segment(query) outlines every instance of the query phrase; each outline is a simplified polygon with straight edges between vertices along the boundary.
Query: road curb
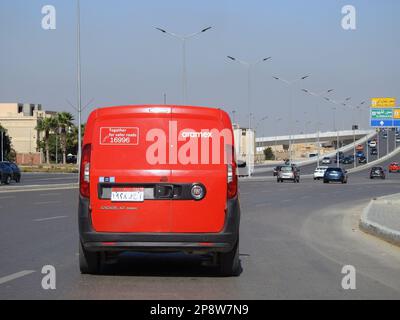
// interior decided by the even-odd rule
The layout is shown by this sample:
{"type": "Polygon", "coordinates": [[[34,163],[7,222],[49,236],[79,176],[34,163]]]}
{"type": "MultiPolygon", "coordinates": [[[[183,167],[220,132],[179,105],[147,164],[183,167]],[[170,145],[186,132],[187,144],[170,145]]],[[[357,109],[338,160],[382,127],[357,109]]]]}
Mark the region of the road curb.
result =
{"type": "MultiPolygon", "coordinates": [[[[390,201],[384,199],[388,197],[380,197],[382,198],[377,198],[370,201],[368,205],[364,209],[360,219],[359,226],[361,230],[365,232],[395,245],[400,246],[400,230],[395,230],[376,222],[372,220],[368,217],[372,210],[376,209],[379,205],[378,201],[383,201],[380,203],[386,204],[390,204],[398,208],[398,204],[394,203],[390,203],[390,201]]],[[[392,197],[396,195],[394,195],[388,196],[392,197]]]]}
{"type": "Polygon", "coordinates": [[[78,183],[71,183],[69,184],[61,184],[41,185],[30,185],[18,187],[10,187],[4,190],[0,189],[0,194],[9,193],[24,192],[43,191],[62,190],[71,189],[75,189],[79,187],[78,183]]]}

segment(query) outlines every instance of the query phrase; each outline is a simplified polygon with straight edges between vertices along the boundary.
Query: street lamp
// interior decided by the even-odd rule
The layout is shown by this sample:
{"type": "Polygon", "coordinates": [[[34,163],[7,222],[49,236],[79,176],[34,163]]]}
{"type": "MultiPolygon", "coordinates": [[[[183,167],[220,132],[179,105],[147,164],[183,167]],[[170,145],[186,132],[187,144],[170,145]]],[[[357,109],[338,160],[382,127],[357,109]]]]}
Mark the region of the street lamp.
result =
{"type": "Polygon", "coordinates": [[[1,160],[3,163],[4,159],[4,131],[1,127],[0,131],[1,135],[1,160]]]}
{"type": "MultiPolygon", "coordinates": [[[[250,115],[251,113],[252,108],[251,97],[251,72],[253,68],[254,67],[260,63],[270,60],[273,57],[268,57],[264,58],[252,63],[250,63],[246,61],[241,60],[231,56],[226,56],[229,60],[237,62],[243,65],[247,68],[247,107],[250,115]]],[[[251,127],[251,117],[249,117],[249,130],[251,127]]]]}
{"type": "MultiPolygon", "coordinates": [[[[255,132],[257,129],[261,124],[261,123],[269,118],[268,116],[264,116],[264,117],[260,119],[257,123],[255,127],[255,132]]],[[[264,133],[265,135],[265,132],[264,133]]]]}
{"type": "MultiPolygon", "coordinates": [[[[78,169],[80,173],[81,150],[82,146],[81,130],[82,114],[82,109],[81,78],[81,51],[80,28],[80,0],[77,0],[77,100],[78,122],[78,152],[77,157],[78,169]]],[[[78,177],[79,180],[79,174],[78,177]]]]}
{"type": "Polygon", "coordinates": [[[289,121],[290,129],[289,148],[289,159],[291,164],[292,162],[292,140],[293,130],[292,126],[293,110],[293,102],[294,104],[293,98],[293,90],[292,88],[294,84],[298,82],[306,79],[310,77],[308,75],[301,77],[301,78],[290,81],[284,79],[279,77],[273,76],[274,79],[282,82],[289,86],[290,90],[290,98],[291,96],[290,109],[289,121]]]}
{"type": "Polygon", "coordinates": [[[186,55],[186,41],[194,37],[211,29],[213,27],[208,27],[201,30],[201,31],[197,32],[187,35],[181,35],[173,33],[161,28],[156,27],[154,28],[158,30],[161,32],[169,35],[178,39],[182,41],[182,99],[183,105],[185,105],[187,100],[187,86],[186,55]]]}
{"type": "MultiPolygon", "coordinates": [[[[320,123],[321,125],[319,118],[319,108],[317,103],[316,105],[317,127],[317,165],[319,168],[320,162],[320,123]]],[[[302,91],[310,95],[315,97],[320,98],[324,95],[330,94],[335,90],[333,89],[325,90],[318,93],[315,93],[311,91],[306,89],[302,89],[302,91]]]]}
{"type": "MultiPolygon", "coordinates": [[[[274,151],[275,161],[277,160],[276,152],[277,154],[277,136],[275,136],[275,153],[274,151]]],[[[282,118],[277,118],[279,119],[276,119],[277,124],[278,123],[283,120],[282,118]]]]}
{"type": "MultiPolygon", "coordinates": [[[[340,144],[339,133],[338,128],[336,128],[335,114],[337,110],[337,106],[333,108],[334,112],[334,129],[337,133],[337,166],[340,167],[339,150],[340,146],[338,145],[340,144]]],[[[338,106],[346,106],[348,101],[352,100],[351,99],[351,97],[346,98],[343,103],[342,101],[341,103],[327,97],[324,97],[325,100],[338,106]]]]}
{"type": "MultiPolygon", "coordinates": [[[[347,104],[343,104],[346,106],[346,105],[352,108],[352,121],[353,139],[353,150],[354,154],[353,159],[354,161],[353,166],[355,169],[356,165],[356,155],[355,134],[356,127],[355,122],[355,113],[356,109],[360,109],[363,104],[365,104],[365,101],[362,101],[360,104],[355,107],[351,105],[347,104]]],[[[367,143],[367,154],[368,152],[368,141],[367,143]]],[[[368,155],[367,157],[367,163],[368,161],[368,155]]]]}

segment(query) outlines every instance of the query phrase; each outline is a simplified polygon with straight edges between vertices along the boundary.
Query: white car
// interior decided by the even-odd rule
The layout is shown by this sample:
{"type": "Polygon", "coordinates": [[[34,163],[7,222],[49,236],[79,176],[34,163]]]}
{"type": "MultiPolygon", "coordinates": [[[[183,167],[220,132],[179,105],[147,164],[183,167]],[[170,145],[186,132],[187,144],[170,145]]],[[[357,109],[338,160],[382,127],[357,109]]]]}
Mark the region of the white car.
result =
{"type": "Polygon", "coordinates": [[[377,142],[374,140],[373,140],[369,142],[369,147],[372,148],[376,148],[377,146],[377,142]]]}
{"type": "Polygon", "coordinates": [[[325,171],[329,168],[326,166],[320,166],[315,169],[314,174],[313,173],[314,180],[319,180],[323,178],[324,178],[325,171]]]}
{"type": "Polygon", "coordinates": [[[331,164],[331,159],[329,157],[325,157],[322,159],[322,163],[325,164],[331,164]]]}

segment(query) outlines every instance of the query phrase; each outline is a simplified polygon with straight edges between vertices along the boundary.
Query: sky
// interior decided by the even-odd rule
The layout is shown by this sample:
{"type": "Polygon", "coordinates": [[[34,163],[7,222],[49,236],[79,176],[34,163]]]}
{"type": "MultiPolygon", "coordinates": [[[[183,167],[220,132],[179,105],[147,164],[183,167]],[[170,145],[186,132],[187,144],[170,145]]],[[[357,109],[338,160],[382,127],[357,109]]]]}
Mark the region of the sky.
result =
{"type": "MultiPolygon", "coordinates": [[[[350,129],[353,122],[368,129],[368,107],[357,111],[348,106],[332,110],[334,105],[301,92],[303,88],[316,92],[335,89],[330,98],[341,101],[350,96],[353,107],[373,97],[399,97],[400,81],[400,36],[400,0],[245,0],[205,0],[201,1],[183,0],[81,0],[82,105],[94,100],[83,112],[83,121],[93,109],[106,106],[133,104],[163,104],[165,93],[169,104],[180,104],[182,100],[182,52],[180,40],[159,32],[156,26],[178,34],[190,34],[212,25],[212,29],[189,40],[187,44],[187,70],[188,104],[221,108],[235,116],[235,121],[246,127],[251,112],[251,124],[257,127],[258,135],[274,136],[294,132],[315,132],[320,121],[322,131],[333,130],[334,116],[339,129],[350,129]],[[245,66],[227,59],[228,55],[250,62],[271,56],[270,60],[253,66],[251,74],[251,106],[247,98],[247,70],[245,66]],[[356,30],[342,29],[342,8],[347,4],[356,8],[356,30]],[[297,79],[305,75],[311,75],[306,80],[297,82],[291,88],[271,76],[276,76],[289,80],[297,79]],[[293,109],[293,122],[288,120],[293,109]]],[[[76,112],[66,101],[77,104],[76,67],[76,0],[0,0],[0,102],[41,103],[46,110],[76,112]],[[47,4],[56,8],[56,30],[42,29],[42,8],[47,4]]]]}

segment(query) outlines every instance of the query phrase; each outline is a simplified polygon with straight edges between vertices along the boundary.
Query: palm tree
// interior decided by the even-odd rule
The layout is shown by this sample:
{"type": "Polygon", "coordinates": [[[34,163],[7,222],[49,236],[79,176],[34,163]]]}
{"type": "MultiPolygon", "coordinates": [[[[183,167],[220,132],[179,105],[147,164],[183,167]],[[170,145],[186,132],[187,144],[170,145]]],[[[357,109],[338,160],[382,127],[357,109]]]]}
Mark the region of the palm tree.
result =
{"type": "Polygon", "coordinates": [[[63,155],[63,164],[66,164],[67,142],[67,137],[68,131],[71,126],[73,126],[73,121],[74,119],[72,114],[68,112],[62,112],[57,114],[57,118],[58,126],[60,129],[60,135],[61,139],[60,143],[63,155]]]}
{"type": "Polygon", "coordinates": [[[43,140],[46,157],[46,163],[50,165],[50,163],[49,140],[51,131],[55,131],[57,127],[57,121],[52,115],[51,117],[38,119],[38,123],[36,129],[40,132],[44,132],[44,135],[43,140]]]}

